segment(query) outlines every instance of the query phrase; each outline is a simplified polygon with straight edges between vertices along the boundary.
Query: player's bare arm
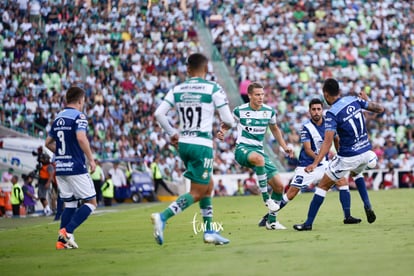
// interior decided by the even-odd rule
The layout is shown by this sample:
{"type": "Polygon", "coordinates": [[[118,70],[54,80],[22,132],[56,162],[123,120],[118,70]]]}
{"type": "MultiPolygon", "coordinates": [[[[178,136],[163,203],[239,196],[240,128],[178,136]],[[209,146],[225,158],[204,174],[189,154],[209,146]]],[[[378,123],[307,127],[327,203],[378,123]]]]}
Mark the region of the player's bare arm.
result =
{"type": "Polygon", "coordinates": [[[385,110],[383,106],[376,102],[369,102],[368,105],[367,110],[371,111],[372,112],[379,113],[383,113],[385,110]]]}
{"type": "Polygon", "coordinates": [[[287,145],[278,126],[275,124],[273,125],[269,125],[270,131],[271,129],[272,134],[282,148],[289,157],[292,158],[294,157],[294,153],[292,148],[287,146],[287,145]]]}
{"type": "Polygon", "coordinates": [[[362,90],[359,94],[359,97],[368,102],[368,105],[367,110],[368,110],[375,113],[382,113],[385,111],[383,106],[376,102],[374,102],[370,101],[368,95],[363,91],[362,90]]]}
{"type": "Polygon", "coordinates": [[[51,137],[49,135],[46,139],[45,144],[46,147],[53,152],[57,151],[56,150],[56,143],[54,139],[51,137]]]}
{"type": "Polygon", "coordinates": [[[84,153],[85,153],[87,159],[88,159],[90,167],[90,172],[92,173],[95,171],[96,165],[90,146],[88,138],[85,131],[78,131],[76,134],[76,135],[79,145],[84,153]]]}
{"type": "Polygon", "coordinates": [[[334,139],[335,132],[333,131],[326,131],[325,134],[325,138],[320,149],[320,151],[316,158],[315,158],[313,163],[305,168],[305,171],[308,172],[312,172],[318,165],[328,153],[331,147],[332,143],[334,139]]]}
{"type": "Polygon", "coordinates": [[[313,158],[314,159],[318,158],[317,157],[317,154],[313,151],[311,147],[311,142],[309,141],[307,141],[303,143],[304,150],[305,152],[308,156],[313,158]]]}

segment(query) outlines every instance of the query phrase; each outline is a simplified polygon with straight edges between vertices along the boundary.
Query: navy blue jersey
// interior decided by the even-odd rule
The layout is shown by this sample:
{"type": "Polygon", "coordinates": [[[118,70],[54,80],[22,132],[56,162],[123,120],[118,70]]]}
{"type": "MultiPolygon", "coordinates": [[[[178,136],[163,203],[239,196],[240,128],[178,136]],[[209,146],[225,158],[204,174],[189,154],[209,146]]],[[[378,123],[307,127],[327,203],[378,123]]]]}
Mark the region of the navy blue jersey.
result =
{"type": "Polygon", "coordinates": [[[368,107],[368,102],[360,98],[352,96],[348,96],[340,99],[333,104],[331,108],[327,111],[326,116],[325,127],[326,131],[335,131],[339,137],[340,140],[339,145],[339,150],[338,155],[345,157],[354,156],[365,152],[371,150],[371,146],[366,128],[364,116],[362,111],[368,107]]]}
{"type": "MultiPolygon", "coordinates": [[[[315,124],[311,121],[307,121],[309,122],[304,123],[301,131],[301,143],[310,142],[312,151],[318,154],[324,139],[325,130],[325,126],[324,122],[319,126],[315,124]]],[[[299,166],[305,167],[313,163],[314,159],[305,153],[304,146],[302,146],[299,157],[299,166]]],[[[328,159],[328,155],[326,155],[326,160],[328,159]]]]}
{"type": "Polygon", "coordinates": [[[85,155],[80,146],[76,137],[76,133],[79,131],[87,131],[88,127],[88,122],[85,115],[81,112],[72,108],[66,108],[59,113],[53,123],[49,134],[56,142],[55,162],[56,164],[56,175],[75,175],[87,173],[85,155]]]}

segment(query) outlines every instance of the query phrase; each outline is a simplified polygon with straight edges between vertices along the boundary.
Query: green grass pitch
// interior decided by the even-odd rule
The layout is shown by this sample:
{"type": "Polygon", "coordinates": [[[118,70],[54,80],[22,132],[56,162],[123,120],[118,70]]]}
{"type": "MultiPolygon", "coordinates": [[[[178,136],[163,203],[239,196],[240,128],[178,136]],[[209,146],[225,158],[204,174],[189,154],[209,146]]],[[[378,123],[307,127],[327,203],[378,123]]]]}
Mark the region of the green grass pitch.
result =
{"type": "MultiPolygon", "coordinates": [[[[137,204],[123,204],[107,208],[102,207],[75,231],[75,236],[80,248],[75,250],[54,250],[59,224],[50,217],[11,219],[0,219],[0,275],[11,275],[230,275],[412,275],[414,255],[414,189],[395,190],[370,192],[370,197],[377,215],[377,221],[371,225],[367,223],[361,200],[357,192],[352,191],[352,215],[364,219],[360,225],[344,225],[342,213],[337,192],[329,192],[310,233],[293,231],[292,224],[304,222],[312,194],[301,194],[279,213],[279,221],[289,229],[272,231],[257,227],[257,223],[266,210],[258,196],[214,198],[214,221],[223,227],[222,235],[230,239],[230,244],[223,246],[208,245],[203,243],[201,233],[195,233],[193,226],[194,215],[200,221],[198,203],[168,221],[164,235],[165,243],[161,246],[156,244],[152,235],[152,227],[149,215],[166,207],[169,203],[137,204]]],[[[198,222],[196,229],[202,227],[198,222]]]]}

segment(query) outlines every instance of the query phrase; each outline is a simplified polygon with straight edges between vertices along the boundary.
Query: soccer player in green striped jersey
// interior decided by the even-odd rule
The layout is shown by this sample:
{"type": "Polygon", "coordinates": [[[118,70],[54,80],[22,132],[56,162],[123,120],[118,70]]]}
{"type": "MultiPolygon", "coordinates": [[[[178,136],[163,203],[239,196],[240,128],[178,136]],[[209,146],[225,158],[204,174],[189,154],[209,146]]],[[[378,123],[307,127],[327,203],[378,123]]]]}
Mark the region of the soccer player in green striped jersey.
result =
{"type": "Polygon", "coordinates": [[[205,80],[208,69],[208,59],[200,53],[190,54],[187,60],[187,72],[190,78],[184,82],[171,89],[155,112],[155,116],[162,127],[170,136],[172,145],[178,145],[178,152],[187,170],[183,175],[191,180],[190,192],[182,195],[161,213],[153,213],[151,217],[154,227],[154,236],[157,243],[161,245],[163,241],[163,233],[166,221],[184,210],[198,200],[206,230],[203,235],[205,243],[210,243],[218,245],[229,243],[229,240],[221,236],[212,226],[213,210],[211,196],[214,185],[211,176],[213,168],[213,142],[212,131],[215,111],[217,110],[223,123],[230,129],[235,123],[228,104],[227,96],[221,87],[217,83],[205,80]],[[175,106],[180,120],[180,129],[175,129],[170,125],[167,114],[175,106]]]}
{"type": "MultiPolygon", "coordinates": [[[[278,202],[282,201],[283,189],[283,184],[277,169],[273,163],[264,152],[263,142],[268,129],[269,129],[274,137],[288,156],[293,157],[293,150],[287,145],[277,124],[276,117],[276,111],[271,107],[264,103],[264,88],[260,83],[254,82],[248,86],[248,94],[249,102],[241,105],[234,109],[233,114],[237,122],[237,136],[235,154],[235,159],[240,165],[254,169],[257,176],[263,200],[269,211],[269,216],[266,228],[270,230],[281,229],[287,229],[276,220],[276,213],[279,208],[278,202]],[[272,188],[273,192],[269,195],[267,186],[268,182],[272,188]]],[[[229,128],[223,124],[217,138],[222,139],[229,128]]]]}

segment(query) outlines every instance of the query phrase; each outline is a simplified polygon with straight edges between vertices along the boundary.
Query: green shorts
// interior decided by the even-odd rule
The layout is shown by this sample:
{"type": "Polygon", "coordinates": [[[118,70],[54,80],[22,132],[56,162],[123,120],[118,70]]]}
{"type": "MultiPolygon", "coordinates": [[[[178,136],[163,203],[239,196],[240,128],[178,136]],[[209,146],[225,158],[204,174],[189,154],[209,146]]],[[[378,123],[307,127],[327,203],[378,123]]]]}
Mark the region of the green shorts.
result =
{"type": "Polygon", "coordinates": [[[260,154],[264,157],[265,163],[265,169],[267,176],[268,179],[272,178],[274,175],[278,174],[278,171],[276,167],[266,154],[257,150],[257,147],[251,147],[243,145],[239,145],[236,147],[235,154],[235,160],[242,166],[250,168],[255,169],[255,166],[251,164],[248,160],[249,155],[253,152],[256,152],[260,154]]]}
{"type": "Polygon", "coordinates": [[[186,173],[185,171],[184,176],[188,178],[193,182],[200,184],[209,184],[213,169],[213,149],[209,147],[184,143],[179,143],[178,149],[180,157],[182,160],[186,168],[186,173]]]}

